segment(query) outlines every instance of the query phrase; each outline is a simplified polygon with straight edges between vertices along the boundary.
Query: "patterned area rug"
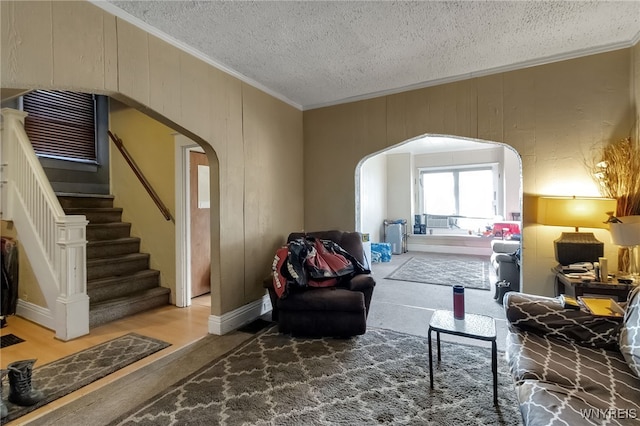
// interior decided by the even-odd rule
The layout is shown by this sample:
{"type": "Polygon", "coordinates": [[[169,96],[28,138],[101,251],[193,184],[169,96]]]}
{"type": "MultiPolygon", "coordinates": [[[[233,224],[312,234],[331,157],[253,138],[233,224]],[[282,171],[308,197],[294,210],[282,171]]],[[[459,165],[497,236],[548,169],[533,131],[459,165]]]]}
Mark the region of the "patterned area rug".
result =
{"type": "Polygon", "coordinates": [[[382,423],[398,425],[420,424],[475,425],[517,425],[521,423],[514,386],[502,354],[498,358],[499,406],[493,407],[490,349],[442,342],[442,363],[438,365],[434,354],[434,391],[429,388],[428,344],[426,338],[380,329],[369,329],[365,335],[349,339],[300,339],[278,334],[276,328],[271,328],[246,344],[205,367],[190,377],[161,392],[155,397],[115,421],[111,425],[166,425],[170,424],[263,425],[369,425],[382,423]]]}
{"type": "Polygon", "coordinates": [[[411,258],[387,277],[386,279],[417,282],[429,284],[446,285],[462,284],[467,288],[490,290],[491,286],[489,272],[489,258],[480,256],[431,253],[424,256],[411,258]]]}
{"type": "Polygon", "coordinates": [[[1,419],[3,423],[13,420],[116,371],[171,345],[166,342],[134,333],[130,333],[39,367],[36,365],[32,372],[32,387],[45,393],[46,398],[33,406],[24,407],[13,404],[6,400],[9,394],[9,378],[5,377],[2,384],[2,395],[9,412],[8,417],[1,419]]]}

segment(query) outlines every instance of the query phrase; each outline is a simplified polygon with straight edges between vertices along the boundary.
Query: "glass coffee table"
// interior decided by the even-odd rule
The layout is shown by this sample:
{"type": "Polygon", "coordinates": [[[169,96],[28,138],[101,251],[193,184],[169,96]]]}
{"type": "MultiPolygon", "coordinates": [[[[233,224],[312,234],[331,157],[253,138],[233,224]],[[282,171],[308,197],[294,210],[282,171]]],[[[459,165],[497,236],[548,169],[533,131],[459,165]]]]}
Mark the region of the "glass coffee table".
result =
{"type": "Polygon", "coordinates": [[[436,310],[433,315],[430,322],[428,332],[429,362],[430,384],[431,389],[433,389],[433,372],[432,349],[432,331],[436,332],[438,364],[441,360],[440,341],[440,333],[448,334],[486,341],[491,341],[492,345],[491,359],[493,378],[493,393],[494,405],[498,405],[497,394],[497,357],[496,328],[494,318],[488,316],[465,313],[464,320],[458,320],[454,319],[453,312],[445,310],[436,310]]]}

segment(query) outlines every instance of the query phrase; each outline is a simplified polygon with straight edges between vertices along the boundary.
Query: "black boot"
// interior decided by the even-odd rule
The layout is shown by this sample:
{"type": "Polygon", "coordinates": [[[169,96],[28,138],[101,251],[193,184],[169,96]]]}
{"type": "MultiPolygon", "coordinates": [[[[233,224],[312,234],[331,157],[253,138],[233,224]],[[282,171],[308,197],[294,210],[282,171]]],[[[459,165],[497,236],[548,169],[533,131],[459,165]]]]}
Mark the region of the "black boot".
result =
{"type": "Polygon", "coordinates": [[[33,389],[31,381],[32,371],[33,365],[36,361],[36,359],[18,361],[11,363],[7,366],[9,379],[10,389],[8,400],[13,403],[22,406],[30,406],[35,404],[44,399],[44,394],[40,391],[33,389]]]}
{"type": "Polygon", "coordinates": [[[7,374],[7,370],[1,369],[0,370],[0,416],[1,418],[5,418],[8,414],[8,410],[2,398],[2,383],[6,374],[7,374]]]}

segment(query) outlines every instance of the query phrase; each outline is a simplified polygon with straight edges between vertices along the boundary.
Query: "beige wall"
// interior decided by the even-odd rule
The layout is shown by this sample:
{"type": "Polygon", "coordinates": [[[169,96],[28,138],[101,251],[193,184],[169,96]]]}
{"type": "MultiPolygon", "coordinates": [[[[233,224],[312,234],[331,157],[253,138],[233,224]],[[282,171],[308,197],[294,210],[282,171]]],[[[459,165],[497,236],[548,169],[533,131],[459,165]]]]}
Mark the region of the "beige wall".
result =
{"type": "MultiPolygon", "coordinates": [[[[523,190],[526,195],[599,195],[583,164],[593,146],[608,139],[623,137],[629,133],[636,113],[632,99],[631,74],[632,48],[499,74],[362,101],[304,112],[305,164],[314,165],[305,169],[305,226],[310,229],[354,228],[354,169],[362,158],[372,153],[425,133],[461,136],[505,143],[515,148],[521,156],[523,165],[523,190]]],[[[552,241],[562,232],[570,229],[543,227],[533,224],[525,196],[523,248],[524,291],[553,295],[553,281],[550,269],[555,264],[552,241]]],[[[607,256],[616,258],[607,232],[598,230],[595,235],[605,243],[607,256]]]]}
{"type": "Polygon", "coordinates": [[[364,233],[368,233],[371,242],[377,242],[382,241],[384,232],[383,225],[383,221],[389,216],[387,213],[388,200],[387,187],[387,160],[386,155],[374,155],[363,162],[360,171],[360,231],[364,233]]]}
{"type": "Polygon", "coordinates": [[[138,108],[167,126],[204,145],[212,168],[212,198],[220,203],[212,208],[212,314],[221,315],[252,301],[263,294],[260,279],[269,272],[271,260],[262,248],[272,249],[281,244],[289,231],[301,229],[303,221],[302,174],[302,112],[257,90],[86,2],[38,2],[2,1],[0,5],[1,22],[0,69],[1,87],[8,89],[46,88],[85,91],[110,95],[138,108]]]}
{"type": "Polygon", "coordinates": [[[254,299],[265,293],[262,287],[257,288],[251,284],[268,276],[275,251],[282,244],[289,233],[303,230],[303,207],[302,155],[303,151],[302,136],[302,113],[294,108],[283,108],[281,102],[248,85],[243,85],[244,106],[243,111],[245,125],[243,126],[245,162],[243,166],[246,195],[244,209],[244,221],[246,242],[245,251],[247,266],[244,272],[245,288],[245,299],[254,299]],[[282,238],[263,238],[270,235],[282,236],[282,238]]]}
{"type": "MultiPolygon", "coordinates": [[[[87,2],[4,2],[0,3],[1,24],[0,67],[1,88],[12,89],[46,88],[78,90],[112,95],[138,107],[170,127],[203,144],[219,173],[212,173],[212,186],[219,190],[219,205],[212,209],[212,313],[220,315],[255,299],[262,291],[257,278],[268,272],[267,250],[279,245],[289,231],[304,227],[308,230],[333,228],[354,229],[355,220],[354,168],[363,157],[423,133],[454,135],[508,143],[521,154],[524,194],[591,195],[598,194],[581,161],[595,143],[628,135],[637,114],[634,101],[640,98],[640,47],[633,48],[347,104],[301,112],[188,55],[87,2]]],[[[524,291],[552,294],[552,280],[549,269],[553,263],[552,241],[564,229],[532,225],[525,196],[524,221],[524,291]]],[[[608,243],[605,230],[595,235],[608,243]]]]}
{"type": "Polygon", "coordinates": [[[3,237],[11,238],[17,241],[19,269],[18,272],[19,277],[18,284],[18,297],[27,302],[43,307],[48,308],[46,300],[42,292],[38,286],[33,270],[24,249],[21,247],[19,237],[15,228],[12,223],[2,220],[0,230],[3,237]]]}

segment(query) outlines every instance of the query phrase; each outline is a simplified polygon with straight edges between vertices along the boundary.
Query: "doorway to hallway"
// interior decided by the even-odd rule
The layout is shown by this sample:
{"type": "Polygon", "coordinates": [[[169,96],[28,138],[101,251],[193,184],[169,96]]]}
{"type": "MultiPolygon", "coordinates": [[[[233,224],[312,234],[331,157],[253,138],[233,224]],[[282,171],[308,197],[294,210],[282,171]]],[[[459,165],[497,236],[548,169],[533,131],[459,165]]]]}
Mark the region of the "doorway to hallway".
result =
{"type": "Polygon", "coordinates": [[[210,171],[207,158],[205,153],[191,150],[189,156],[190,230],[190,237],[191,295],[191,299],[209,293],[211,289],[210,280],[211,273],[210,260],[211,253],[210,234],[210,171]]]}

